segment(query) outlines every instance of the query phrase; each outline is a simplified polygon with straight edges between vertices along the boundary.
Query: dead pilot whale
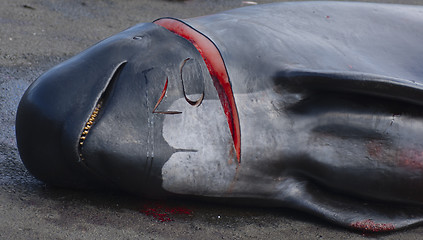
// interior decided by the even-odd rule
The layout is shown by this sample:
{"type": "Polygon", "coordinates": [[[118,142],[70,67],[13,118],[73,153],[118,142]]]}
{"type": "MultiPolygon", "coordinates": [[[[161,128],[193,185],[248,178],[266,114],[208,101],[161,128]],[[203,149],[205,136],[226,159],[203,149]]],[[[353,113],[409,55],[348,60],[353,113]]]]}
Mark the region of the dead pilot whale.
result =
{"type": "Polygon", "coordinates": [[[38,78],[28,89],[20,102],[16,122],[16,132],[19,151],[24,164],[35,177],[49,184],[78,188],[104,186],[114,186],[146,197],[201,196],[253,204],[291,207],[317,215],[343,226],[369,231],[389,231],[420,223],[423,219],[423,122],[423,45],[423,8],[414,6],[360,3],[319,2],[297,2],[251,6],[208,16],[183,20],[163,18],[151,23],[139,24],[101,42],[53,68],[38,78]]]}

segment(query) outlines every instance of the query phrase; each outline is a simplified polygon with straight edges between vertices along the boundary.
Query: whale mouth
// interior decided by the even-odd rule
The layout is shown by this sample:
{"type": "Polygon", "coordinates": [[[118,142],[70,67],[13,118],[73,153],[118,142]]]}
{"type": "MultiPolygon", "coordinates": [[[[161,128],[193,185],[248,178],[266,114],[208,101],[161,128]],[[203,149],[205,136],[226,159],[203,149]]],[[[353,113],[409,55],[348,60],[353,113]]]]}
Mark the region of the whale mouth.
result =
{"type": "MultiPolygon", "coordinates": [[[[85,140],[88,135],[90,130],[94,123],[99,113],[103,103],[103,99],[100,99],[95,108],[90,116],[88,121],[86,122],[81,135],[79,139],[79,144],[81,149],[83,145],[85,140]]],[[[81,158],[83,161],[81,150],[79,154],[81,158]]]]}
{"type": "Polygon", "coordinates": [[[111,91],[113,88],[114,84],[119,77],[127,62],[128,61],[124,61],[119,64],[113,72],[109,80],[96,103],[94,109],[91,113],[88,119],[85,123],[80,135],[78,147],[78,151],[81,162],[82,161],[86,160],[85,159],[82,152],[85,140],[86,140],[89,134],[91,129],[96,122],[99,118],[103,104],[109,95],[111,91]]]}

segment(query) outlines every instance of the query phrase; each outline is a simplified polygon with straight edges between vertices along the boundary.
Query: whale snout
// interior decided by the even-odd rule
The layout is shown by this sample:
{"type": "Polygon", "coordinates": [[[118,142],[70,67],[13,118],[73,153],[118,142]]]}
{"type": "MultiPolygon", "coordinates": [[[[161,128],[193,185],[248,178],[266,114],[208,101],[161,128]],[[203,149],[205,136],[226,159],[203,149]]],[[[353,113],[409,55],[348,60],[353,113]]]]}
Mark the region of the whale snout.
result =
{"type": "Polygon", "coordinates": [[[116,73],[134,53],[142,53],[150,41],[139,42],[132,37],[147,34],[152,30],[153,24],[140,24],[119,34],[102,41],[48,71],[35,80],[25,93],[19,104],[16,121],[16,134],[18,147],[22,161],[32,175],[44,182],[53,185],[80,188],[90,186],[96,186],[104,184],[105,177],[101,177],[82,160],[80,153],[81,136],[84,137],[84,128],[95,110],[99,100],[116,73]]]}
{"type": "Polygon", "coordinates": [[[90,186],[97,186],[104,183],[82,163],[78,151],[78,146],[80,137],[85,121],[93,110],[99,97],[109,81],[108,77],[114,71],[113,66],[118,66],[119,62],[106,64],[101,68],[92,64],[97,59],[91,59],[87,61],[80,61],[85,57],[83,53],[82,56],[67,61],[50,70],[38,78],[27,90],[21,100],[18,109],[16,123],[16,132],[18,147],[22,160],[29,171],[37,178],[49,184],[79,188],[90,186]],[[93,67],[98,68],[93,72],[93,67]]]}

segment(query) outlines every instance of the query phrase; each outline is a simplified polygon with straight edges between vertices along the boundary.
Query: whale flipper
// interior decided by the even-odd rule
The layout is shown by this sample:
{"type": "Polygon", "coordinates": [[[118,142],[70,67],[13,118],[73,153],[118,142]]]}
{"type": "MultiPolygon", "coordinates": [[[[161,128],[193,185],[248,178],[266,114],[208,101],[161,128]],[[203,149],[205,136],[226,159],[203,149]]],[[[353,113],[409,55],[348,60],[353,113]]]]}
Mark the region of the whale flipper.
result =
{"type": "Polygon", "coordinates": [[[316,91],[330,91],[350,93],[356,93],[387,98],[395,100],[400,100],[421,105],[423,104],[423,78],[421,81],[417,81],[380,75],[358,72],[342,72],[320,71],[282,71],[274,77],[276,84],[295,92],[316,91]]]}

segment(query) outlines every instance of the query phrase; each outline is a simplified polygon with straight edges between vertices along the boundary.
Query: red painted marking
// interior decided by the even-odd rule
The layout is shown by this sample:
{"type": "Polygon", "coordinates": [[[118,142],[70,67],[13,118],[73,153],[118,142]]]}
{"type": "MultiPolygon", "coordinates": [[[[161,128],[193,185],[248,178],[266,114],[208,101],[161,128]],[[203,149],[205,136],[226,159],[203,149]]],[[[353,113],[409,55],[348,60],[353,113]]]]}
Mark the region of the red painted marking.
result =
{"type": "Polygon", "coordinates": [[[177,215],[192,215],[193,211],[182,207],[168,207],[158,204],[145,204],[141,210],[139,212],[143,213],[148,216],[151,216],[160,222],[167,222],[174,221],[174,220],[172,216],[177,215]]]}
{"type": "Polygon", "coordinates": [[[228,122],[234,144],[237,159],[239,164],[241,161],[241,145],[240,126],[238,114],[232,89],[224,62],[219,51],[211,40],[186,24],[175,19],[160,19],[153,22],[158,25],[159,25],[180,36],[186,39],[192,43],[200,53],[204,60],[211,76],[215,87],[217,91],[228,122]]]}
{"type": "Polygon", "coordinates": [[[372,220],[371,219],[367,219],[367,220],[358,221],[350,224],[350,226],[356,229],[368,232],[382,232],[391,231],[395,230],[395,226],[393,224],[389,223],[376,223],[372,220]]]}

